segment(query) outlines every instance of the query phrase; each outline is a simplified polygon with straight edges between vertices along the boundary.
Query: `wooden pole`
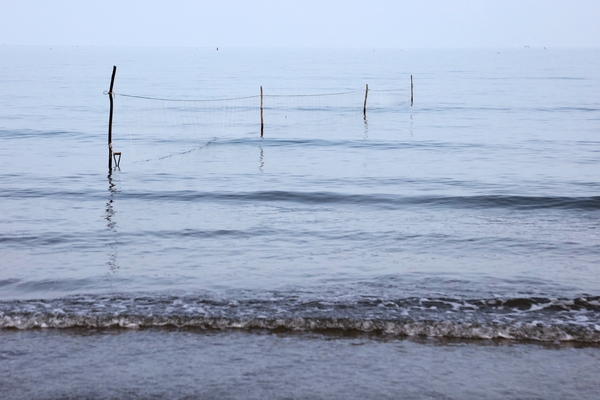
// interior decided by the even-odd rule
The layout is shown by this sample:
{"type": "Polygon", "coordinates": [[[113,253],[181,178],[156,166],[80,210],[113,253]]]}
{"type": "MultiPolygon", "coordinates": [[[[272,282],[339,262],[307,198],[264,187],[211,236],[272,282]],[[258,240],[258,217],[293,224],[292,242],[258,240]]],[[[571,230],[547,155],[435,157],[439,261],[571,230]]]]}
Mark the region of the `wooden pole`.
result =
{"type": "Polygon", "coordinates": [[[264,125],[263,106],[263,89],[261,85],[260,89],[261,101],[260,107],[261,121],[261,138],[263,138],[264,132],[264,125]]]}
{"type": "Polygon", "coordinates": [[[411,108],[413,105],[413,78],[411,74],[411,108]]]}
{"type": "Polygon", "coordinates": [[[366,119],[366,114],[367,98],[369,89],[368,88],[368,84],[366,84],[365,98],[364,102],[364,106],[363,111],[365,121],[366,119]]]}
{"type": "Polygon", "coordinates": [[[113,65],[113,70],[111,80],[110,88],[108,93],[110,102],[109,122],[108,129],[108,138],[109,156],[109,160],[108,164],[109,168],[109,173],[113,172],[112,171],[112,157],[113,153],[112,148],[112,132],[113,110],[113,89],[116,72],[117,67],[113,65]]]}

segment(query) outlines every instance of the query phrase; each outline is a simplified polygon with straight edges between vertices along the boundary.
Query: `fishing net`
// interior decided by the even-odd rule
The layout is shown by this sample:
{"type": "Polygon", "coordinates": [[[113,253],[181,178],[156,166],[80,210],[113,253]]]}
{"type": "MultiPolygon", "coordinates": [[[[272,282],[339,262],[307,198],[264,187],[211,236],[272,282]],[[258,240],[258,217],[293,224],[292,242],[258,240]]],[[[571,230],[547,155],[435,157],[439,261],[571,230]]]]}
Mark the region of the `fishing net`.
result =
{"type": "Polygon", "coordinates": [[[406,107],[410,101],[410,89],[375,90],[369,89],[320,94],[278,94],[264,93],[251,96],[209,99],[179,99],[157,98],[126,94],[114,93],[113,148],[123,152],[124,158],[134,162],[155,161],[178,155],[187,154],[220,140],[274,138],[280,139],[315,138],[332,140],[342,137],[347,139],[361,134],[367,121],[406,107]]]}

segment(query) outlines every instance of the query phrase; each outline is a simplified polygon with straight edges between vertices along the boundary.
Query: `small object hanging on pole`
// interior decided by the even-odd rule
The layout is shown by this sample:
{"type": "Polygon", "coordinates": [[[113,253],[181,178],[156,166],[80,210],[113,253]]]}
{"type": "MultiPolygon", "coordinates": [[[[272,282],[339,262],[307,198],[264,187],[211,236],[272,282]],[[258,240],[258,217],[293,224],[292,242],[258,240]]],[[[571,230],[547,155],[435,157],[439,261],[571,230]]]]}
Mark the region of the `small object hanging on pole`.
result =
{"type": "Polygon", "coordinates": [[[411,108],[413,105],[413,78],[411,74],[411,108]]]}
{"type": "Polygon", "coordinates": [[[366,86],[365,97],[363,110],[364,120],[366,120],[366,116],[367,98],[369,89],[368,88],[368,84],[366,84],[366,86]]]}
{"type": "Polygon", "coordinates": [[[264,132],[264,126],[263,107],[263,89],[261,85],[260,88],[261,102],[260,106],[261,122],[261,138],[263,138],[264,132]]]}
{"type": "MultiPolygon", "coordinates": [[[[108,159],[109,175],[112,171],[112,162],[113,158],[112,143],[112,132],[113,110],[113,89],[116,72],[117,67],[113,65],[113,70],[111,78],[110,88],[108,93],[110,102],[109,120],[108,131],[108,139],[109,155],[108,159]]],[[[120,152],[119,155],[120,156],[120,152]]]]}
{"type": "Polygon", "coordinates": [[[116,152],[112,150],[112,144],[110,144],[109,147],[111,151],[115,164],[115,168],[119,168],[120,167],[121,153],[122,152],[116,152]],[[117,158],[118,155],[118,160],[117,158]]]}

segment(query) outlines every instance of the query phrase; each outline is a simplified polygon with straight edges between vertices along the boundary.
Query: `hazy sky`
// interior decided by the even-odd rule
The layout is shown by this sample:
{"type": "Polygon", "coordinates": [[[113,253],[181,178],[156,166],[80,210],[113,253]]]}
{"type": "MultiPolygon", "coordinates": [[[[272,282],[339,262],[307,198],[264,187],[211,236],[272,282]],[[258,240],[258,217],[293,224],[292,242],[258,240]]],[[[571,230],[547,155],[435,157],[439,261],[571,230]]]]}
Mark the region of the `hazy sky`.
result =
{"type": "Polygon", "coordinates": [[[3,0],[0,10],[0,45],[119,45],[152,46],[272,47],[521,47],[525,45],[555,47],[600,47],[600,0],[374,0],[313,0],[291,1],[261,0],[169,0],[101,0],[3,0]]]}

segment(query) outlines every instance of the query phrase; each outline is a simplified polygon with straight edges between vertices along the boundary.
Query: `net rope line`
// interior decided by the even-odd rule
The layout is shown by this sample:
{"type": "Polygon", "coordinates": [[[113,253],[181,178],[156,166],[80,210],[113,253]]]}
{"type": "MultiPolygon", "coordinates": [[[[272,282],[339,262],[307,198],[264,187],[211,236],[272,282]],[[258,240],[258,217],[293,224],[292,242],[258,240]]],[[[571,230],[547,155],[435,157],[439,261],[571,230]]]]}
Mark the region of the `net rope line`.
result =
{"type": "MultiPolygon", "coordinates": [[[[256,95],[239,97],[208,99],[173,99],[153,97],[120,93],[112,92],[113,95],[118,96],[141,99],[162,101],[177,102],[203,102],[224,101],[243,100],[247,99],[260,98],[262,95],[256,95]]],[[[352,94],[359,93],[364,93],[364,90],[355,90],[353,91],[329,93],[313,94],[264,94],[263,97],[314,97],[331,96],[352,94]]],[[[393,92],[408,91],[408,89],[369,89],[368,92],[393,92]]],[[[108,95],[109,91],[104,91],[103,94],[108,95]]]]}
{"type": "Polygon", "coordinates": [[[173,152],[167,155],[154,158],[143,159],[141,160],[132,161],[132,164],[147,162],[154,161],[158,161],[166,159],[172,157],[172,156],[183,155],[190,153],[197,150],[200,150],[208,146],[217,140],[217,138],[213,138],[204,144],[204,145],[197,147],[185,151],[177,152],[173,152]]]}

